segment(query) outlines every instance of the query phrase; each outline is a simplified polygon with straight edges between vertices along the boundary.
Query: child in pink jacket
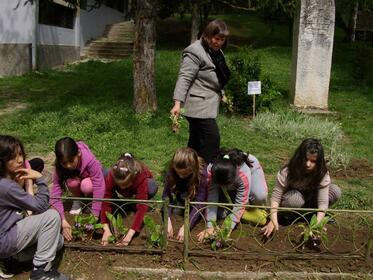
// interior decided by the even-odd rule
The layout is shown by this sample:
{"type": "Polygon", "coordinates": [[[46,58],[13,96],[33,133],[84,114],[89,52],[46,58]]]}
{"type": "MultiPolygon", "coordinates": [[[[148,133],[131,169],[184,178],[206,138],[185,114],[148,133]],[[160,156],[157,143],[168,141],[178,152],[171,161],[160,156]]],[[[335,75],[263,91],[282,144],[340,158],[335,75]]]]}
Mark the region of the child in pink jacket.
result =
{"type": "MultiPolygon", "coordinates": [[[[53,185],[51,191],[51,198],[50,203],[60,214],[62,221],[62,231],[64,238],[69,242],[72,238],[72,232],[71,227],[65,218],[63,204],[61,198],[66,187],[75,197],[85,197],[87,196],[100,199],[104,198],[105,188],[105,183],[101,163],[95,157],[88,147],[84,142],[75,142],[71,137],[64,137],[56,142],[55,149],[56,160],[55,161],[55,171],[53,175],[53,185]]],[[[92,206],[92,214],[99,218],[102,202],[100,201],[93,201],[92,206]]],[[[81,201],[74,201],[70,213],[74,215],[81,213],[81,201]]]]}

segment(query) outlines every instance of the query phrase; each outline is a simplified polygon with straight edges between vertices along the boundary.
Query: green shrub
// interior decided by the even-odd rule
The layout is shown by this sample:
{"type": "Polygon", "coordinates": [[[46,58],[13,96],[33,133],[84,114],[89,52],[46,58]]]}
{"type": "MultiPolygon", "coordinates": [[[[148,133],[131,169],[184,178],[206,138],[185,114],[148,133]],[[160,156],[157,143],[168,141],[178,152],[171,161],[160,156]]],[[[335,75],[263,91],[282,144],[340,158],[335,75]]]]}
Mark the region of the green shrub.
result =
{"type": "Polygon", "coordinates": [[[274,101],[282,96],[269,77],[261,75],[261,67],[258,56],[254,56],[250,55],[250,49],[246,48],[244,50],[228,58],[228,62],[231,72],[231,77],[226,87],[225,93],[229,101],[228,105],[225,106],[225,111],[229,112],[233,112],[241,114],[249,114],[252,112],[253,98],[247,94],[247,85],[248,81],[261,81],[261,94],[256,96],[256,110],[259,111],[272,107],[274,101]]]}
{"type": "Polygon", "coordinates": [[[318,117],[306,115],[292,111],[286,111],[288,112],[276,113],[272,113],[268,112],[259,114],[251,123],[250,127],[255,131],[260,133],[267,137],[291,143],[295,145],[299,143],[304,139],[310,137],[319,139],[323,144],[325,151],[325,156],[328,163],[333,169],[341,168],[346,168],[351,157],[342,150],[343,145],[342,141],[344,136],[340,125],[327,119],[322,119],[318,117]]]}

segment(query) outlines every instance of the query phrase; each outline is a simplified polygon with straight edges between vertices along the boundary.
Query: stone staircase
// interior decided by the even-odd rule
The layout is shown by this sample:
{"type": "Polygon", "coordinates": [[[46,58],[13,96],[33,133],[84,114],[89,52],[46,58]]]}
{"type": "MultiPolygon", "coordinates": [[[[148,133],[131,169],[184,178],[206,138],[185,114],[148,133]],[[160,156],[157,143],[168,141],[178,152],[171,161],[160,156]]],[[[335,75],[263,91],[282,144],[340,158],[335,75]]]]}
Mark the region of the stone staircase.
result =
{"type": "Polygon", "coordinates": [[[94,40],[89,43],[83,50],[81,56],[82,59],[91,58],[118,59],[124,58],[132,55],[133,51],[134,29],[134,25],[133,21],[125,21],[105,26],[104,36],[100,38],[94,40]]]}

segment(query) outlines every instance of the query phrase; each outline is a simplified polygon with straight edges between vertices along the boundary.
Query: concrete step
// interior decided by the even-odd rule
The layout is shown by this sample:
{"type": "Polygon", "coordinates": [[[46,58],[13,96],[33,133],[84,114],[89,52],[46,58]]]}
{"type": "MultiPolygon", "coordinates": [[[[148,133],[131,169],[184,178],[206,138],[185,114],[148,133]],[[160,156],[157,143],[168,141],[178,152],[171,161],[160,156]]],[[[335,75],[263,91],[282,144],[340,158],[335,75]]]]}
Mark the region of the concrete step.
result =
{"type": "Polygon", "coordinates": [[[88,54],[84,54],[83,58],[99,58],[116,59],[126,58],[130,56],[131,56],[131,54],[125,53],[118,54],[106,53],[90,53],[88,54]]]}
{"type": "Polygon", "coordinates": [[[99,47],[106,48],[112,48],[114,49],[127,48],[125,49],[134,47],[133,46],[133,43],[119,42],[111,42],[113,41],[101,42],[94,41],[88,46],[91,48],[101,48],[99,47]]]}
{"type": "Polygon", "coordinates": [[[133,52],[134,28],[134,23],[126,21],[127,22],[121,22],[105,26],[104,37],[102,37],[92,41],[82,52],[82,57],[101,58],[116,59],[130,56],[133,52]]]}
{"type": "Polygon", "coordinates": [[[94,49],[88,48],[90,49],[84,49],[84,51],[83,52],[87,54],[99,53],[103,53],[118,54],[116,53],[123,54],[131,53],[134,51],[131,49],[94,49]]]}

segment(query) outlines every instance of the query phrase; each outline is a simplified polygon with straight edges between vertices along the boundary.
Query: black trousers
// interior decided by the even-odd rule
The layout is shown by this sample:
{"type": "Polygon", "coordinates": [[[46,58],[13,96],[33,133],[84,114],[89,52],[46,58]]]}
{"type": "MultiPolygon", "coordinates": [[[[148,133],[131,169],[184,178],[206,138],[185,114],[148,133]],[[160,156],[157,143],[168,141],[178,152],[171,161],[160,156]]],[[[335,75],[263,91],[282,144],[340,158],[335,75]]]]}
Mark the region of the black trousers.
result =
{"type": "Polygon", "coordinates": [[[202,119],[196,118],[186,117],[189,123],[189,136],[188,147],[192,148],[208,163],[212,162],[219,150],[220,144],[220,135],[218,126],[215,119],[202,119]]]}

